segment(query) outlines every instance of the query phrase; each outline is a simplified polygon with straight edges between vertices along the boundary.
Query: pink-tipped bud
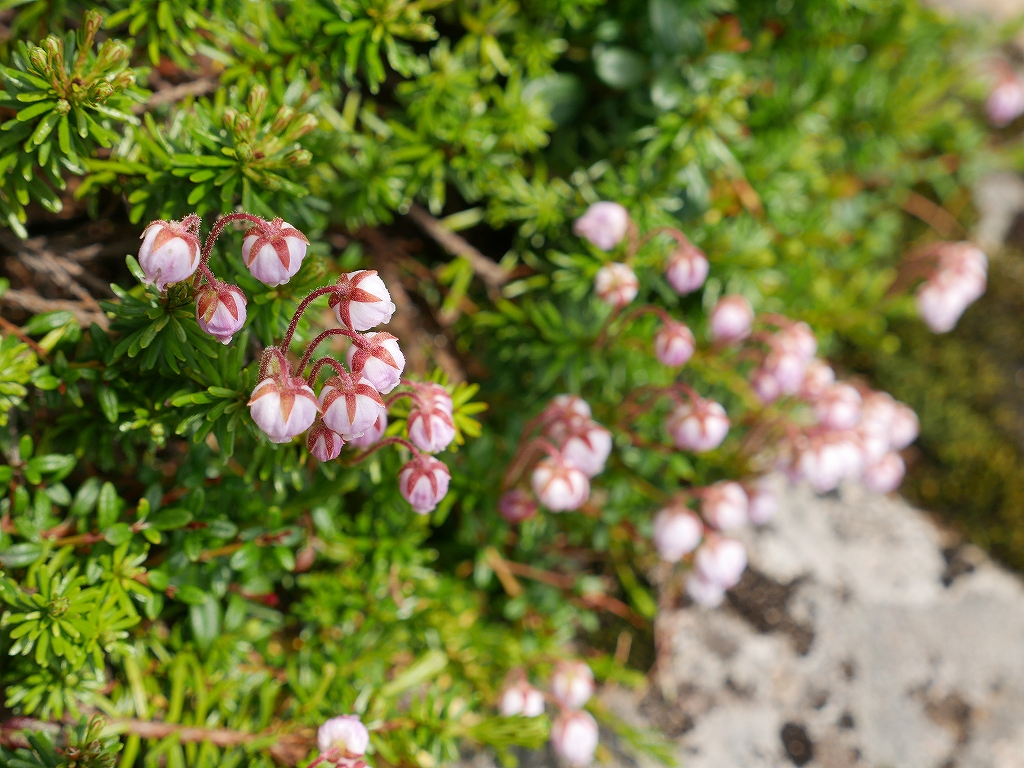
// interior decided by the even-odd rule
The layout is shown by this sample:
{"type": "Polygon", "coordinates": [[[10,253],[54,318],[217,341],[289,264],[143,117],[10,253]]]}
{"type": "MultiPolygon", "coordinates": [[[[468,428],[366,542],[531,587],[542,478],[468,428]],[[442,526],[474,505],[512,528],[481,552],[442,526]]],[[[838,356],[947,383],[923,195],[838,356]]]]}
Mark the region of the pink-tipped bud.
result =
{"type": "Polygon", "coordinates": [[[705,521],[713,528],[720,530],[730,530],[741,527],[748,522],[749,501],[745,491],[739,483],[732,481],[723,481],[710,485],[702,491],[701,513],[705,521]]]}
{"type": "Polygon", "coordinates": [[[749,502],[747,515],[750,523],[756,526],[764,525],[774,519],[777,513],[779,504],[777,495],[764,480],[760,480],[747,486],[746,490],[749,502]]]}
{"type": "Polygon", "coordinates": [[[590,488],[588,476],[575,465],[558,456],[545,458],[538,463],[531,476],[531,485],[535,495],[543,505],[553,512],[571,511],[580,508],[589,496],[590,488]]]}
{"type": "Polygon", "coordinates": [[[593,477],[602,472],[612,448],[612,435],[608,430],[593,420],[576,418],[569,421],[555,423],[549,431],[560,443],[563,458],[581,470],[589,477],[593,477]]]}
{"type": "Polygon", "coordinates": [[[355,338],[347,353],[347,361],[352,374],[364,376],[381,394],[388,394],[400,383],[406,362],[396,337],[385,332],[371,332],[355,338]]]}
{"type": "Polygon", "coordinates": [[[365,754],[369,744],[369,733],[358,717],[351,715],[345,715],[328,719],[317,731],[317,745],[320,752],[324,754],[330,753],[331,761],[341,766],[354,766],[357,760],[365,754]]]}
{"type": "Polygon", "coordinates": [[[801,358],[807,363],[814,358],[817,351],[817,340],[810,326],[804,322],[794,322],[787,326],[776,335],[777,346],[782,349],[801,358]]]}
{"type": "Polygon", "coordinates": [[[582,708],[594,693],[595,687],[593,674],[588,664],[580,660],[573,661],[560,661],[556,666],[551,679],[551,692],[558,705],[564,708],[574,710],[582,708]]]}
{"type": "Polygon", "coordinates": [[[628,211],[619,203],[603,201],[590,205],[585,213],[573,223],[573,232],[578,236],[587,240],[601,250],[609,251],[613,249],[620,243],[627,233],[630,219],[628,211]]]}
{"type": "Polygon", "coordinates": [[[633,270],[627,265],[620,263],[610,263],[599,269],[595,277],[595,293],[600,300],[617,308],[624,307],[634,300],[639,290],[639,282],[633,270]]]}
{"type": "Polygon", "coordinates": [[[777,348],[769,352],[762,363],[760,370],[769,375],[774,379],[780,394],[793,395],[799,392],[804,382],[809,360],[796,352],[791,348],[780,344],[777,348]]]}
{"type": "Polygon", "coordinates": [[[522,489],[517,488],[505,492],[498,501],[498,509],[503,518],[510,523],[516,524],[532,518],[536,515],[538,504],[528,492],[522,489]]]}
{"type": "Polygon", "coordinates": [[[333,308],[341,325],[354,331],[366,331],[378,325],[389,323],[396,309],[386,286],[375,270],[360,270],[343,275],[339,278],[329,299],[329,306],[333,308]]]}
{"type": "Polygon", "coordinates": [[[544,423],[549,423],[561,420],[569,420],[575,417],[587,419],[591,417],[592,412],[588,403],[577,395],[563,394],[554,397],[545,408],[542,415],[544,423]]]}
{"type": "Polygon", "coordinates": [[[667,366],[674,367],[682,366],[693,356],[696,346],[696,341],[692,332],[685,324],[672,321],[664,324],[656,333],[654,339],[654,346],[655,354],[660,363],[667,366]]]}
{"type": "Polygon", "coordinates": [[[409,438],[419,449],[431,453],[436,453],[447,448],[455,438],[456,430],[452,414],[450,397],[447,398],[447,405],[438,404],[435,392],[416,392],[413,396],[407,423],[409,438]]]}
{"type": "Polygon", "coordinates": [[[897,402],[896,409],[889,430],[889,443],[891,448],[895,450],[901,450],[912,444],[919,434],[920,427],[917,415],[910,407],[903,403],[897,402]]]}
{"type": "Polygon", "coordinates": [[[716,343],[730,344],[738,342],[749,336],[753,325],[754,315],[750,302],[742,295],[734,294],[720,298],[710,316],[710,333],[712,340],[716,343]]]}
{"type": "Polygon", "coordinates": [[[807,365],[800,391],[801,396],[810,400],[817,398],[823,391],[835,382],[835,375],[833,369],[825,362],[818,358],[814,358],[807,365]]]}
{"type": "Polygon", "coordinates": [[[687,508],[678,505],[661,509],[653,520],[653,541],[660,558],[671,563],[677,562],[698,547],[703,535],[703,524],[697,516],[687,508]]]}
{"type": "Polygon", "coordinates": [[[836,383],[826,388],[817,398],[815,402],[815,412],[820,424],[830,429],[843,430],[854,428],[860,420],[862,399],[859,392],[853,386],[843,383],[836,383]]]}
{"type": "Polygon", "coordinates": [[[332,461],[338,457],[344,444],[343,438],[335,432],[324,425],[322,421],[318,420],[307,434],[307,448],[310,454],[321,462],[332,461]]]}
{"type": "Polygon", "coordinates": [[[440,408],[450,415],[453,415],[454,407],[451,395],[445,387],[434,382],[416,383],[417,395],[426,402],[432,403],[434,407],[440,408]]]}
{"type": "Polygon", "coordinates": [[[417,514],[426,514],[432,511],[448,492],[450,473],[446,465],[432,456],[421,454],[416,456],[402,467],[399,474],[399,490],[417,514]]]}
{"type": "Polygon", "coordinates": [[[248,403],[253,420],[273,443],[283,443],[306,431],[313,423],[319,411],[316,396],[303,379],[298,377],[281,376],[264,379],[257,384],[248,403]]]}
{"type": "Polygon", "coordinates": [[[846,431],[824,433],[811,439],[798,455],[796,469],[810,484],[817,493],[824,493],[835,490],[843,479],[852,479],[860,477],[864,467],[864,457],[863,448],[855,433],[846,431]]]}
{"type": "Polygon", "coordinates": [[[720,585],[704,577],[699,572],[691,572],[686,581],[686,591],[688,595],[696,604],[711,608],[717,607],[722,604],[725,594],[725,589],[720,585]]]}
{"type": "Polygon", "coordinates": [[[695,570],[700,577],[727,590],[738,584],[747,564],[746,550],[742,543],[733,539],[718,537],[709,537],[696,551],[694,562],[695,570]]]}
{"type": "Polygon", "coordinates": [[[551,743],[556,753],[571,766],[578,768],[589,765],[593,760],[599,737],[598,725],[591,715],[584,711],[564,711],[556,718],[551,727],[551,743]]]}
{"type": "Polygon", "coordinates": [[[383,437],[388,425],[387,410],[381,409],[379,414],[373,425],[369,428],[360,436],[348,440],[348,444],[353,447],[362,448],[368,448],[374,445],[383,437]]]}
{"type": "Polygon", "coordinates": [[[763,404],[767,405],[772,403],[778,399],[782,394],[782,389],[777,379],[768,371],[761,366],[752,372],[750,382],[752,388],[763,404]]]}
{"type": "Polygon", "coordinates": [[[989,94],[985,107],[988,118],[993,125],[1000,128],[1008,125],[1024,113],[1024,83],[1009,69],[1007,74],[999,81],[989,94]]]}
{"type": "Polygon", "coordinates": [[[325,425],[339,434],[346,440],[359,437],[372,427],[384,409],[384,405],[379,393],[365,378],[339,371],[326,382],[321,390],[319,401],[325,425]]]}
{"type": "Polygon", "coordinates": [[[696,452],[705,452],[717,448],[725,438],[729,430],[730,422],[723,407],[719,403],[701,398],[697,398],[692,402],[684,403],[677,406],[667,419],[666,426],[675,446],[680,449],[696,452]]]}
{"type": "Polygon", "coordinates": [[[524,680],[520,679],[507,685],[500,698],[499,707],[501,714],[506,717],[518,716],[529,717],[536,717],[544,714],[545,706],[543,693],[524,680]]]}
{"type": "Polygon", "coordinates": [[[245,233],[242,249],[243,260],[253,276],[265,284],[272,287],[286,283],[298,272],[307,250],[308,240],[301,232],[280,218],[276,218],[272,221],[257,224],[245,233]]]}
{"type": "Polygon", "coordinates": [[[699,289],[705,282],[709,273],[709,263],[704,253],[691,243],[687,242],[679,246],[669,257],[665,273],[666,278],[674,290],[681,295],[686,295],[699,289]]]}
{"type": "Polygon", "coordinates": [[[204,285],[196,295],[196,319],[201,329],[216,338],[223,344],[229,344],[234,334],[241,330],[246,320],[246,298],[242,291],[236,286],[218,282],[216,285],[204,285]]]}
{"type": "Polygon", "coordinates": [[[960,275],[950,272],[939,272],[933,276],[918,289],[915,299],[918,313],[930,330],[939,334],[951,331],[969,305],[975,301],[985,290],[985,280],[973,275],[960,275]]]}
{"type": "Polygon", "coordinates": [[[145,276],[145,285],[155,285],[158,290],[163,291],[168,285],[186,280],[194,274],[200,263],[200,245],[198,237],[185,223],[177,221],[155,221],[148,225],[141,235],[142,243],[139,251],[138,262],[145,276]]]}
{"type": "Polygon", "coordinates": [[[877,461],[868,465],[864,471],[862,480],[866,488],[876,493],[889,493],[898,489],[904,477],[906,469],[904,461],[898,453],[891,451],[884,455],[877,461]]]}

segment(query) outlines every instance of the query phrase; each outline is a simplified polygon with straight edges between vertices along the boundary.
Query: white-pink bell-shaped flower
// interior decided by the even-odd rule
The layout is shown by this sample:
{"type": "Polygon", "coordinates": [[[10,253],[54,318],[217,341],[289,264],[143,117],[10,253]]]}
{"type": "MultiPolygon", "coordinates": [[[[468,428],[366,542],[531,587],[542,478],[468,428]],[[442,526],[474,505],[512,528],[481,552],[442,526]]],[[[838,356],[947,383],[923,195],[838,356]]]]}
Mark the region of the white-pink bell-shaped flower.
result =
{"type": "Polygon", "coordinates": [[[374,445],[383,437],[388,425],[387,411],[382,408],[374,424],[370,427],[361,435],[347,441],[348,445],[359,448],[368,448],[374,445]]]}
{"type": "Polygon", "coordinates": [[[766,405],[773,403],[782,395],[782,389],[777,379],[768,371],[761,367],[759,367],[752,372],[750,383],[752,388],[762,403],[766,405]]]}
{"type": "Polygon", "coordinates": [[[663,365],[674,367],[683,366],[693,355],[696,348],[696,340],[691,330],[683,323],[672,321],[666,321],[656,333],[654,337],[654,349],[656,357],[663,365]]]}
{"type": "Polygon", "coordinates": [[[691,402],[683,403],[676,407],[667,419],[666,426],[675,446],[680,449],[696,452],[705,452],[717,448],[725,438],[729,430],[730,422],[724,408],[719,403],[702,398],[696,398],[691,402]]]}
{"type": "Polygon", "coordinates": [[[744,545],[735,539],[709,536],[696,552],[694,560],[695,571],[703,578],[727,590],[738,584],[747,564],[747,557],[744,545]]]}
{"type": "Polygon", "coordinates": [[[904,477],[906,469],[905,464],[900,454],[890,450],[878,460],[870,464],[865,468],[862,479],[864,486],[871,491],[879,493],[889,493],[898,489],[904,477]]]}
{"type": "Polygon", "coordinates": [[[365,331],[390,321],[396,309],[386,285],[375,270],[359,270],[341,276],[336,283],[328,301],[329,305],[334,311],[341,325],[354,331],[365,331]]]}
{"type": "Polygon", "coordinates": [[[739,483],[732,481],[721,481],[704,488],[701,492],[701,513],[704,519],[712,528],[723,531],[735,529],[746,525],[749,520],[748,515],[749,501],[745,491],[739,483]]]}
{"type": "Polygon", "coordinates": [[[674,290],[681,295],[686,295],[699,289],[705,282],[708,276],[710,266],[704,252],[691,243],[687,242],[678,246],[668,258],[665,273],[666,278],[674,290]]]}
{"type": "Polygon", "coordinates": [[[524,489],[516,488],[505,492],[500,498],[498,504],[499,511],[503,518],[510,523],[516,524],[532,518],[536,515],[538,508],[536,500],[524,489]]]}
{"type": "Polygon", "coordinates": [[[589,497],[590,487],[588,476],[580,468],[561,457],[562,456],[544,458],[536,465],[531,477],[531,485],[535,494],[542,504],[553,512],[571,511],[577,509],[584,504],[589,497]]]}
{"type": "Polygon", "coordinates": [[[307,251],[308,241],[302,233],[291,225],[279,218],[269,222],[264,221],[254,226],[245,233],[242,249],[243,261],[255,278],[272,287],[287,283],[298,271],[307,251]]]}
{"type": "Polygon", "coordinates": [[[636,298],[639,288],[639,282],[634,272],[628,265],[620,263],[609,263],[599,269],[595,276],[595,293],[600,300],[614,307],[620,308],[626,306],[636,298]]]}
{"type": "Polygon", "coordinates": [[[599,737],[598,724],[589,713],[584,711],[564,711],[553,722],[551,728],[551,742],[555,752],[573,768],[582,768],[592,763],[599,737]]]}
{"type": "Polygon", "coordinates": [[[432,389],[425,389],[413,393],[411,406],[407,422],[409,438],[418,449],[431,453],[436,453],[448,447],[456,436],[456,429],[452,413],[452,405],[450,397],[444,392],[446,399],[432,389]]]}
{"type": "Polygon", "coordinates": [[[694,571],[688,575],[685,586],[688,595],[696,604],[711,608],[717,607],[722,604],[725,596],[725,590],[721,585],[706,578],[698,572],[694,571]]]}
{"type": "Polygon", "coordinates": [[[893,418],[889,426],[889,443],[891,448],[895,450],[901,450],[909,446],[918,436],[921,427],[916,413],[906,404],[897,402],[893,418]]]}
{"type": "Polygon", "coordinates": [[[813,358],[807,365],[800,391],[801,396],[809,400],[813,400],[835,382],[835,373],[831,366],[819,358],[813,358]]]}
{"type": "Polygon", "coordinates": [[[562,456],[581,470],[589,477],[593,477],[602,472],[612,448],[612,433],[593,420],[576,418],[559,424],[560,428],[551,430],[552,434],[558,435],[562,456]]]}
{"type": "Polygon", "coordinates": [[[542,420],[547,423],[570,420],[576,417],[588,419],[593,415],[588,403],[577,395],[563,394],[554,397],[545,408],[542,414],[542,420]]]}
{"type": "Polygon", "coordinates": [[[561,707],[573,710],[582,708],[594,693],[595,685],[592,671],[586,662],[579,660],[559,661],[552,674],[551,683],[551,691],[555,700],[561,707]]]}
{"type": "Polygon", "coordinates": [[[824,493],[834,490],[845,479],[854,479],[860,477],[864,468],[864,457],[863,448],[855,433],[848,431],[825,432],[815,437],[799,452],[796,468],[817,493],[824,493]]]}
{"type": "Polygon", "coordinates": [[[591,204],[583,215],[575,220],[572,231],[578,236],[587,240],[601,250],[609,251],[615,248],[623,239],[627,233],[629,227],[630,217],[628,211],[621,205],[615,202],[604,201],[591,204]]]}
{"type": "Polygon", "coordinates": [[[319,401],[325,425],[342,436],[346,440],[359,437],[374,425],[385,406],[377,390],[364,378],[339,371],[328,379],[321,390],[319,401]]]}
{"type": "Polygon", "coordinates": [[[347,361],[352,374],[364,376],[382,394],[388,394],[400,383],[406,362],[396,337],[386,332],[370,332],[354,339],[347,352],[347,361]]]}
{"type": "Polygon", "coordinates": [[[985,110],[989,121],[996,127],[1001,128],[1008,125],[1024,113],[1024,84],[1009,68],[1006,73],[993,88],[986,101],[985,110]]]}
{"type": "Polygon", "coordinates": [[[679,562],[683,557],[696,549],[702,538],[704,529],[701,520],[691,511],[680,504],[660,509],[653,522],[653,542],[661,560],[672,563],[679,562]]]}
{"type": "Polygon", "coordinates": [[[199,240],[190,217],[184,221],[155,221],[148,225],[141,235],[142,243],[139,251],[138,262],[145,276],[145,285],[155,285],[158,290],[164,291],[168,285],[186,280],[192,276],[199,267],[201,253],[199,240]]]}
{"type": "Polygon", "coordinates": [[[329,754],[330,761],[340,766],[354,766],[357,761],[364,756],[369,745],[369,733],[359,718],[353,715],[345,715],[332,718],[321,725],[317,733],[317,745],[320,752],[325,755],[329,754]]]}
{"type": "Polygon", "coordinates": [[[759,480],[746,486],[747,497],[749,502],[747,514],[750,524],[757,526],[764,525],[774,519],[777,513],[779,504],[777,495],[765,480],[759,480]]]}
{"type": "Polygon", "coordinates": [[[857,425],[860,419],[862,399],[860,393],[852,386],[841,382],[831,385],[819,394],[815,401],[815,412],[820,424],[830,429],[843,430],[850,429],[857,425]]]}
{"type": "Polygon", "coordinates": [[[399,490],[416,513],[426,514],[433,510],[447,493],[450,480],[450,472],[444,463],[429,455],[419,454],[403,466],[399,474],[399,490]]]}
{"type": "Polygon", "coordinates": [[[545,709],[544,696],[542,692],[530,684],[523,678],[509,683],[501,695],[499,703],[499,709],[502,715],[506,717],[518,716],[529,717],[536,717],[542,715],[545,709]]]}
{"type": "Polygon", "coordinates": [[[236,286],[218,282],[214,285],[205,284],[196,294],[196,315],[197,323],[203,331],[215,337],[223,344],[228,345],[232,338],[244,325],[246,318],[246,299],[244,293],[236,286]]]}
{"type": "Polygon", "coordinates": [[[789,347],[781,345],[769,352],[760,366],[760,370],[769,375],[774,379],[780,394],[793,395],[799,392],[804,382],[809,360],[789,347]]]}
{"type": "Polygon", "coordinates": [[[730,344],[738,342],[750,335],[754,319],[754,313],[750,303],[743,295],[733,294],[720,298],[710,316],[710,336],[715,343],[730,344]]]}
{"type": "Polygon", "coordinates": [[[338,434],[324,425],[322,421],[317,421],[307,434],[307,448],[310,454],[321,462],[331,461],[338,457],[344,444],[343,438],[338,434]]]}
{"type": "Polygon", "coordinates": [[[313,391],[302,378],[283,375],[264,379],[257,384],[248,403],[253,420],[273,443],[283,443],[306,431],[313,423],[319,411],[317,400],[313,391]]]}
{"type": "Polygon", "coordinates": [[[806,362],[814,358],[817,351],[817,340],[810,326],[806,322],[792,322],[776,334],[777,346],[801,358],[806,362]]]}

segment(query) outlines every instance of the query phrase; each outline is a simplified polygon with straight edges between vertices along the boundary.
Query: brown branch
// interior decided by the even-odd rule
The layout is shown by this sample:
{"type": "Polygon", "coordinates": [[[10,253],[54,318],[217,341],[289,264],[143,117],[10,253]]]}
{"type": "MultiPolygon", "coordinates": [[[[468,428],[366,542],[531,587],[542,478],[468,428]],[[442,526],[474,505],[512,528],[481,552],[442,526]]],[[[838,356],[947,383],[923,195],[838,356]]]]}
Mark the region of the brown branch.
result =
{"type": "Polygon", "coordinates": [[[218,88],[219,82],[217,78],[202,77],[192,81],[160,89],[154,92],[146,102],[134,105],[132,109],[133,113],[140,114],[160,106],[174,103],[190,95],[199,96],[213,92],[218,88]]]}
{"type": "Polygon", "coordinates": [[[109,326],[109,320],[104,313],[90,310],[85,307],[82,302],[59,299],[45,299],[33,291],[11,289],[0,295],[0,302],[4,302],[34,314],[52,311],[68,311],[74,314],[79,323],[87,328],[94,321],[104,329],[109,326]]]}
{"type": "Polygon", "coordinates": [[[426,210],[415,203],[410,208],[408,215],[420,229],[452,255],[464,258],[469,262],[473,270],[484,282],[490,290],[497,290],[510,279],[509,272],[477,249],[462,237],[446,227],[426,210]]]}
{"type": "Polygon", "coordinates": [[[4,318],[0,316],[0,327],[6,330],[30,346],[42,360],[48,361],[48,355],[43,348],[26,334],[17,326],[4,318]]]}
{"type": "Polygon", "coordinates": [[[915,192],[911,191],[901,205],[904,210],[920,219],[946,239],[962,238],[966,232],[956,219],[940,205],[915,192]]]}

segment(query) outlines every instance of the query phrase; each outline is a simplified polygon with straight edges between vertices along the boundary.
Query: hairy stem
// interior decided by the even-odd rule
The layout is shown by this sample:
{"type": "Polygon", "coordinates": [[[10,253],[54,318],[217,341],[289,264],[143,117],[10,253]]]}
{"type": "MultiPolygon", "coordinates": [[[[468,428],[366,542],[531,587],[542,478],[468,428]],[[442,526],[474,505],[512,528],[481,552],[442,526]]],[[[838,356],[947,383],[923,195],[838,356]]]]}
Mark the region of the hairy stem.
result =
{"type": "Polygon", "coordinates": [[[319,288],[313,291],[302,300],[296,309],[281,345],[283,350],[287,352],[297,327],[300,317],[312,302],[318,297],[332,293],[336,287],[332,285],[319,288]]]}

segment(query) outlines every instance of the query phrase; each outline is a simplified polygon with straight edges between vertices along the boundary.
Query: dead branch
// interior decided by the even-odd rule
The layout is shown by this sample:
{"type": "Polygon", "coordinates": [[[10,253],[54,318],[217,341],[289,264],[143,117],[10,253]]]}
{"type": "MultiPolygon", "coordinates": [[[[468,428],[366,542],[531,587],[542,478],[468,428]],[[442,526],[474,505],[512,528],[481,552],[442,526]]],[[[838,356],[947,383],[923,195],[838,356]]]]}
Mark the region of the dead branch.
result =
{"type": "Polygon", "coordinates": [[[34,314],[53,311],[68,311],[74,314],[80,325],[87,328],[94,322],[104,329],[109,328],[109,320],[104,313],[87,308],[82,302],[59,299],[46,299],[31,291],[11,289],[0,295],[0,303],[5,303],[34,314]]]}
{"type": "Polygon", "coordinates": [[[174,103],[190,95],[199,96],[214,92],[220,83],[216,78],[202,77],[195,80],[177,85],[165,87],[154,92],[146,102],[135,105],[132,110],[137,115],[161,106],[174,103]]]}
{"type": "Polygon", "coordinates": [[[414,203],[410,209],[408,215],[420,229],[452,255],[464,258],[468,261],[474,271],[492,291],[497,290],[511,278],[509,272],[477,249],[462,237],[446,227],[425,209],[414,203]]]}

